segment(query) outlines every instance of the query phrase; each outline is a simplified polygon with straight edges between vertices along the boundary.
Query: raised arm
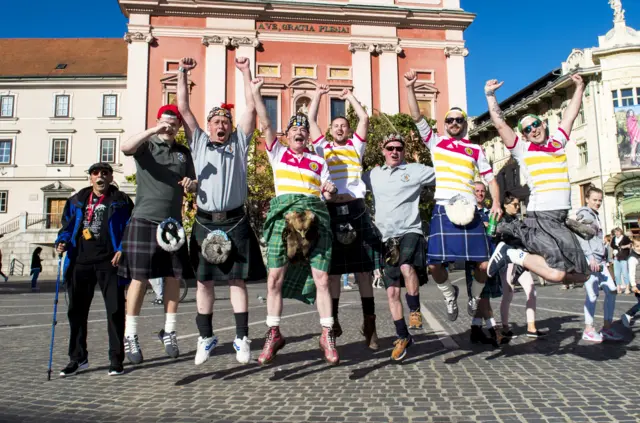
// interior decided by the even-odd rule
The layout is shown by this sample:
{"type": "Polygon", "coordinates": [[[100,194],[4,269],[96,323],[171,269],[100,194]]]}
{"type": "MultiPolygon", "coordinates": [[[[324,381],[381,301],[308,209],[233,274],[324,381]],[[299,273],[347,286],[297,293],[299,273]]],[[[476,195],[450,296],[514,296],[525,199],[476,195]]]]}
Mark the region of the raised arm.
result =
{"type": "Polygon", "coordinates": [[[309,134],[310,132],[310,139],[314,142],[320,138],[324,134],[319,126],[317,121],[319,106],[321,99],[323,95],[329,93],[329,87],[326,85],[319,85],[317,87],[309,108],[309,115],[308,115],[310,127],[309,134]]]}
{"type": "Polygon", "coordinates": [[[351,106],[355,111],[358,118],[358,124],[355,132],[361,140],[366,140],[367,135],[368,133],[369,117],[367,113],[363,107],[357,99],[349,89],[344,89],[339,97],[342,99],[348,101],[351,106]]]}
{"type": "Polygon", "coordinates": [[[488,105],[489,112],[491,119],[503,142],[507,148],[513,148],[517,139],[517,135],[504,119],[503,113],[499,106],[495,93],[503,84],[505,82],[499,82],[494,79],[487,81],[484,90],[488,105]]]}
{"type": "Polygon", "coordinates": [[[257,78],[251,81],[251,92],[254,98],[255,105],[260,127],[264,137],[268,149],[272,149],[271,148],[276,139],[275,135],[275,131],[273,128],[273,124],[270,120],[260,90],[265,81],[261,78],[257,78]]]}
{"type": "Polygon", "coordinates": [[[135,135],[129,138],[128,140],[121,144],[121,151],[126,155],[131,155],[135,154],[139,147],[144,143],[149,140],[151,136],[162,133],[166,133],[167,131],[171,130],[171,126],[167,123],[161,122],[155,127],[150,128],[145,131],[135,135]]]}
{"type": "Polygon", "coordinates": [[[496,179],[492,178],[488,183],[488,187],[492,198],[492,206],[490,211],[490,215],[495,215],[498,221],[501,218],[503,213],[500,200],[500,189],[496,179]]]}
{"type": "Polygon", "coordinates": [[[421,115],[415,92],[415,84],[417,80],[417,75],[415,71],[412,70],[404,74],[405,87],[406,87],[408,102],[411,117],[413,118],[414,122],[418,122],[421,118],[421,115]]]}
{"type": "Polygon", "coordinates": [[[249,58],[239,57],[236,60],[236,66],[242,73],[244,88],[246,107],[245,111],[238,121],[238,128],[249,138],[255,129],[256,111],[255,102],[252,90],[252,79],[250,67],[250,62],[249,58]]]}
{"type": "Polygon", "coordinates": [[[571,77],[575,85],[575,90],[571,100],[564,113],[562,120],[559,127],[569,136],[571,132],[574,122],[578,115],[582,104],[582,100],[585,88],[584,82],[581,76],[577,74],[571,75],[571,77]]]}
{"type": "Polygon", "coordinates": [[[183,119],[183,125],[187,138],[191,139],[194,132],[199,126],[197,120],[190,109],[189,96],[189,90],[188,86],[187,73],[192,70],[197,66],[197,62],[193,58],[185,57],[180,60],[178,76],[177,91],[177,103],[178,109],[183,119]]]}

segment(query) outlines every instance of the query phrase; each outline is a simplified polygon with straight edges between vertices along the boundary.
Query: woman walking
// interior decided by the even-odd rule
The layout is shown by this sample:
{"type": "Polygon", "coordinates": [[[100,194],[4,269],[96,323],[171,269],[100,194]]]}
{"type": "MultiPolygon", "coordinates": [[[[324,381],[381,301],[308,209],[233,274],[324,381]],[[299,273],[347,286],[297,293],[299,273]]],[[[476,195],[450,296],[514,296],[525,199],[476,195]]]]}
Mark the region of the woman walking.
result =
{"type": "Polygon", "coordinates": [[[617,292],[621,294],[624,290],[626,294],[630,294],[629,285],[628,258],[629,258],[632,243],[630,239],[625,235],[620,227],[614,228],[614,236],[611,242],[611,247],[613,250],[615,279],[617,286],[617,292]]]}
{"type": "Polygon", "coordinates": [[[39,288],[37,288],[37,281],[40,274],[42,270],[42,265],[40,255],[42,249],[41,247],[37,247],[32,254],[31,269],[30,275],[32,276],[31,284],[31,288],[32,292],[39,292],[39,288]]]}

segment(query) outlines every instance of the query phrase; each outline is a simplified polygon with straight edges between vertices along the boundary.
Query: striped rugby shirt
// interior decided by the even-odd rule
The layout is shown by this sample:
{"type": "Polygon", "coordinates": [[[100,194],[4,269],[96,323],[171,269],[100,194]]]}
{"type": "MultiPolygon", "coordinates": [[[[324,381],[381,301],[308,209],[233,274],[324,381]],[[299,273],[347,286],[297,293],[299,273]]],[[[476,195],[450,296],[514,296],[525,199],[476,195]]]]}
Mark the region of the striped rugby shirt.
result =
{"type": "Polygon", "coordinates": [[[338,189],[338,194],[348,194],[358,199],[364,198],[366,193],[366,187],[362,179],[362,162],[366,146],[366,141],[362,139],[354,132],[354,137],[350,139],[343,146],[328,142],[323,135],[313,143],[315,151],[319,156],[324,157],[329,169],[332,180],[338,189]]]}
{"type": "Polygon", "coordinates": [[[327,164],[323,158],[312,153],[306,148],[301,159],[297,158],[295,153],[276,139],[270,149],[267,145],[267,152],[274,174],[274,181],[276,196],[287,194],[300,194],[312,196],[316,196],[322,198],[321,193],[321,185],[326,181],[331,180],[327,164]]]}
{"type": "Polygon", "coordinates": [[[493,171],[485,156],[481,147],[471,143],[467,140],[460,140],[439,136],[434,133],[424,118],[416,123],[425,146],[430,150],[436,177],[436,184],[435,199],[437,204],[445,204],[456,195],[460,195],[472,204],[477,204],[474,193],[474,180],[476,168],[487,183],[494,179],[493,171]]]}
{"type": "Polygon", "coordinates": [[[565,148],[569,138],[562,128],[558,128],[554,135],[542,144],[536,144],[516,137],[514,146],[509,149],[512,155],[518,162],[522,171],[526,176],[528,185],[530,189],[530,196],[527,210],[532,211],[566,210],[571,208],[570,196],[571,192],[565,148]]]}

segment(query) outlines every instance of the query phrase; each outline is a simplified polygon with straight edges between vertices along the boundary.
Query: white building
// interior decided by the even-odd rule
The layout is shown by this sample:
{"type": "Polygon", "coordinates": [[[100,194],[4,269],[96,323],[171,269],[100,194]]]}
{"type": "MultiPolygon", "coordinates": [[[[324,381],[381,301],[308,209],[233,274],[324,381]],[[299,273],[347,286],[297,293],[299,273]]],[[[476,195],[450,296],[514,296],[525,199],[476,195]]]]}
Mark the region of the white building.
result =
{"type": "MultiPolygon", "coordinates": [[[[519,118],[528,113],[536,114],[546,121],[552,134],[557,127],[573,93],[573,86],[569,75],[576,71],[584,78],[587,85],[582,109],[575,123],[567,149],[570,179],[572,187],[572,204],[574,211],[585,203],[584,193],[591,184],[605,190],[605,199],[601,211],[607,233],[617,226],[637,232],[640,214],[640,126],[632,116],[640,114],[640,34],[626,26],[621,1],[612,1],[614,12],[614,27],[606,35],[598,37],[598,47],[574,49],[560,67],[552,71],[502,102],[501,106],[509,123],[515,130],[519,118]],[[635,161],[630,152],[635,149],[634,143],[637,147],[635,161]]],[[[488,158],[497,172],[509,163],[510,156],[494,128],[487,112],[474,119],[470,136],[473,141],[483,144],[488,158]]],[[[510,172],[514,166],[508,166],[505,171],[510,172]]]]}
{"type": "Polygon", "coordinates": [[[124,180],[123,159],[119,146],[124,137],[126,112],[124,108],[126,92],[127,44],[120,39],[0,39],[1,62],[0,71],[0,231],[5,270],[11,257],[28,257],[35,246],[51,246],[65,201],[71,194],[88,185],[87,169],[93,163],[100,161],[111,163],[115,171],[115,179],[119,184],[124,180]],[[33,231],[32,237],[25,238],[24,232],[33,231]]]}

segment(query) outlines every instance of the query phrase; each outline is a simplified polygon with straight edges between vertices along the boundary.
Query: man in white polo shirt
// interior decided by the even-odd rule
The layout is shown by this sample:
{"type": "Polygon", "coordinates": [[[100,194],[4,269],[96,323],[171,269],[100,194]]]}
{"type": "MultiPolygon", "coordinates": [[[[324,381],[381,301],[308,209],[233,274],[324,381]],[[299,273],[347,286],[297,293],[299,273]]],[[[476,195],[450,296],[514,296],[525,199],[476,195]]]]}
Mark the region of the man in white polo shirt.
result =
{"type": "Polygon", "coordinates": [[[338,188],[338,193],[333,201],[327,205],[331,218],[333,237],[331,266],[329,273],[335,336],[339,337],[343,332],[338,319],[338,310],[340,295],[340,278],[342,274],[354,273],[359,287],[364,318],[362,329],[366,345],[373,350],[378,350],[376,327],[375,307],[372,282],[372,272],[379,267],[380,253],[382,247],[380,239],[365,204],[366,187],[362,179],[362,162],[364,158],[369,120],[367,113],[349,89],[343,89],[339,97],[350,103],[358,117],[358,125],[354,132],[350,127],[349,122],[343,115],[335,118],[331,121],[330,131],[333,141],[327,141],[317,123],[317,117],[321,97],[329,92],[328,85],[320,85],[317,89],[309,109],[310,134],[316,153],[326,160],[332,180],[338,188]]]}

